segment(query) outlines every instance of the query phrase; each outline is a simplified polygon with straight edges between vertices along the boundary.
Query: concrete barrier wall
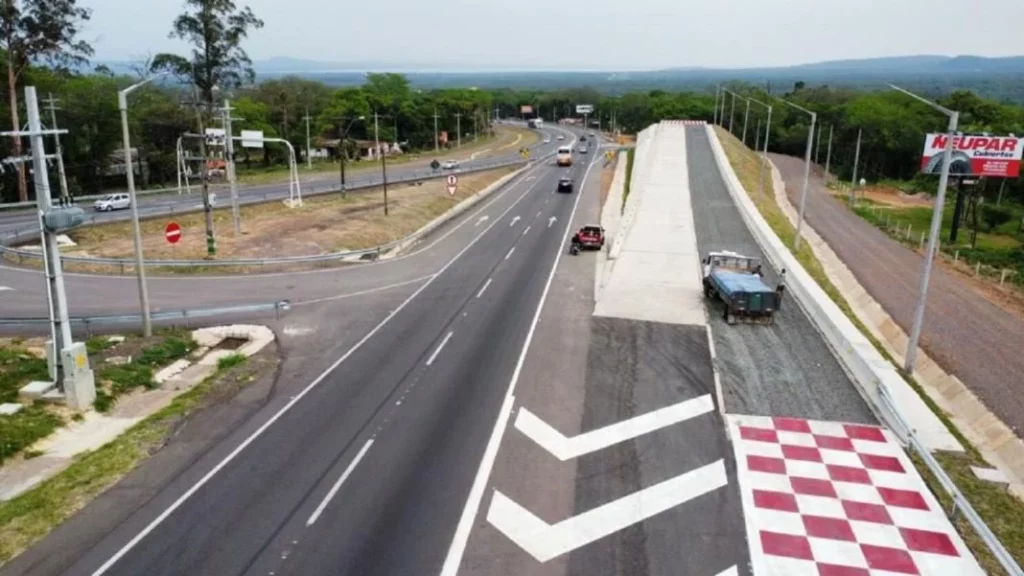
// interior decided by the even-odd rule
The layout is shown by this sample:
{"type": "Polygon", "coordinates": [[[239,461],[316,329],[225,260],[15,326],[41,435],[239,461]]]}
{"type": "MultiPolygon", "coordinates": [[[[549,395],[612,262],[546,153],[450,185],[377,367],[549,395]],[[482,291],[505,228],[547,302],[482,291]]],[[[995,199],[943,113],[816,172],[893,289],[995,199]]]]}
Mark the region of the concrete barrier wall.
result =
{"type": "Polygon", "coordinates": [[[634,162],[630,178],[630,194],[626,201],[617,233],[612,239],[608,251],[608,259],[613,260],[618,258],[621,253],[623,243],[635,218],[643,192],[648,184],[651,170],[651,165],[654,159],[653,148],[655,138],[659,125],[655,124],[638,133],[634,154],[634,162]]]}
{"type": "Polygon", "coordinates": [[[964,450],[959,442],[903,378],[892,364],[883,357],[814,280],[782,242],[761,215],[738,179],[712,126],[706,127],[718,168],[726,185],[746,224],[774,267],[786,270],[787,294],[796,300],[822,334],[852,377],[859,390],[883,421],[896,432],[902,433],[901,419],[917,432],[919,440],[930,450],[964,450]],[[892,414],[880,397],[884,391],[899,414],[892,414]]]}

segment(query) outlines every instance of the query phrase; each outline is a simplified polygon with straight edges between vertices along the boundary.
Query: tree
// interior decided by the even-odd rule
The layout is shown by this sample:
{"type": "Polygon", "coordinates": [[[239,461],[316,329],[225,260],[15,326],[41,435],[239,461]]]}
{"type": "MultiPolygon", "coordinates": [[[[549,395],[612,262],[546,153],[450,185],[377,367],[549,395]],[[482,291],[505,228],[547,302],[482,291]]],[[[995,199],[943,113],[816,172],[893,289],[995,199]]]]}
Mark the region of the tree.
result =
{"type": "MultiPolygon", "coordinates": [[[[18,79],[31,63],[44,62],[58,69],[65,69],[73,65],[85,63],[93,52],[91,46],[85,42],[77,39],[80,24],[90,18],[91,10],[77,6],[76,0],[0,0],[0,48],[6,56],[8,88],[8,99],[13,130],[17,131],[21,127],[17,91],[18,79]]],[[[18,182],[19,200],[23,202],[28,199],[24,165],[18,164],[18,182]]],[[[22,143],[20,137],[15,136],[11,141],[14,156],[22,156],[22,143]]]]}
{"type": "Polygon", "coordinates": [[[251,66],[251,61],[241,44],[251,30],[263,28],[263,21],[257,18],[249,7],[238,9],[233,0],[185,0],[186,11],[175,19],[169,37],[185,40],[192,46],[192,54],[187,58],[179,55],[163,53],[153,57],[152,67],[153,71],[169,71],[181,77],[190,79],[197,89],[203,102],[211,106],[214,101],[213,93],[216,88],[225,90],[242,86],[255,80],[255,73],[251,66]]]}

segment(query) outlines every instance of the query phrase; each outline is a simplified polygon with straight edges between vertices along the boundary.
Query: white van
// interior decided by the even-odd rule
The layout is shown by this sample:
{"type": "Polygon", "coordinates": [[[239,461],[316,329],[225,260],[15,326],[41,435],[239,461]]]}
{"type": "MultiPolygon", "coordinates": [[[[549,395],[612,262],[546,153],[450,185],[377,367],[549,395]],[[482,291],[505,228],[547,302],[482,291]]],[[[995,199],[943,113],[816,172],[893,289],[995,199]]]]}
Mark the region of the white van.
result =
{"type": "Polygon", "coordinates": [[[93,207],[95,211],[109,211],[127,209],[131,206],[130,196],[126,193],[117,193],[108,195],[94,202],[93,207]]]}
{"type": "Polygon", "coordinates": [[[570,166],[572,163],[572,148],[568,146],[563,146],[558,148],[556,158],[557,165],[562,166],[570,166]]]}

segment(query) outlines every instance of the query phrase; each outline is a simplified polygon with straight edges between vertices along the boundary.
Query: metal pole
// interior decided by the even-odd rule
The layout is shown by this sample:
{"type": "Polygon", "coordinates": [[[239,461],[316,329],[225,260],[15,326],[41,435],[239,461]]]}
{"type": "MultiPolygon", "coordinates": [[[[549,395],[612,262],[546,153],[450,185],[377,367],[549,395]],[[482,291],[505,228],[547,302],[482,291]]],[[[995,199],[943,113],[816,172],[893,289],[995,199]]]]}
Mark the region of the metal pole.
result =
{"type": "Polygon", "coordinates": [[[818,164],[820,153],[820,146],[821,134],[822,126],[819,125],[817,135],[815,142],[814,163],[818,164]]]}
{"type": "Polygon", "coordinates": [[[758,117],[755,132],[755,145],[754,149],[759,151],[760,147],[760,133],[761,121],[758,117]]]}
{"type": "Polygon", "coordinates": [[[388,216],[389,211],[388,210],[387,184],[386,163],[386,155],[381,155],[382,165],[382,174],[383,188],[384,206],[384,210],[385,216],[388,216]]]}
{"type": "MultiPolygon", "coordinates": [[[[62,148],[59,134],[54,134],[55,148],[57,157],[59,180],[61,188],[61,194],[62,198],[68,198],[69,194],[62,152],[62,148]]],[[[51,114],[51,123],[53,130],[57,131],[56,104],[57,100],[50,93],[48,99],[48,107],[51,114]]]]}
{"type": "MultiPolygon", "coordinates": [[[[765,174],[767,169],[767,157],[772,109],[769,105],[764,141],[764,147],[762,155],[762,164],[759,178],[758,199],[759,204],[763,201],[762,194],[763,196],[765,174]]],[[[785,194],[785,190],[776,191],[777,195],[779,193],[785,194]]]]}
{"type": "Polygon", "coordinates": [[[455,114],[457,121],[457,148],[461,148],[461,112],[455,114]]]}
{"type": "Polygon", "coordinates": [[[749,117],[750,105],[750,101],[748,98],[746,101],[746,109],[744,119],[743,129],[742,136],[742,143],[746,146],[746,140],[747,126],[749,117]]]}
{"type": "Polygon", "coordinates": [[[435,111],[433,117],[434,119],[435,153],[439,153],[439,146],[438,123],[438,117],[437,110],[435,107],[435,111]]]}
{"type": "Polygon", "coordinates": [[[134,86],[118,92],[118,102],[121,119],[127,183],[131,209],[134,238],[136,275],[137,275],[139,295],[143,321],[143,335],[149,338],[152,334],[152,329],[147,284],[145,274],[140,224],[135,189],[127,111],[127,94],[134,86]]]}
{"type": "Polygon", "coordinates": [[[829,136],[827,146],[826,158],[825,171],[825,181],[827,185],[830,175],[830,166],[831,152],[833,133],[833,128],[834,126],[830,124],[829,136]]]}
{"type": "Polygon", "coordinates": [[[733,132],[733,124],[734,118],[735,104],[736,94],[732,92],[728,92],[732,95],[731,102],[730,110],[729,131],[731,135],[733,132]]]}
{"type": "Polygon", "coordinates": [[[857,173],[859,162],[859,158],[861,146],[862,129],[858,129],[858,135],[856,144],[854,165],[853,166],[853,173],[851,182],[850,203],[851,209],[855,204],[855,198],[857,182],[857,173]]]}
{"type": "Polygon", "coordinates": [[[224,117],[224,123],[226,135],[225,146],[231,200],[232,204],[232,212],[235,234],[241,235],[240,214],[237,190],[237,181],[235,172],[234,151],[232,123],[230,101],[225,98],[224,117]]]}
{"type": "Polygon", "coordinates": [[[716,88],[714,107],[713,116],[713,124],[717,126],[718,120],[718,109],[719,99],[721,91],[721,86],[720,84],[716,86],[716,88]]]}
{"type": "Polygon", "coordinates": [[[306,149],[307,167],[310,171],[312,169],[311,156],[311,148],[310,125],[310,117],[308,113],[308,109],[307,107],[305,117],[304,117],[306,125],[306,149]]]}
{"type": "Polygon", "coordinates": [[[804,180],[801,194],[798,219],[795,238],[794,239],[794,252],[798,252],[801,244],[801,239],[802,227],[804,219],[810,172],[811,150],[814,137],[814,128],[816,124],[816,113],[811,112],[811,124],[809,128],[808,138],[805,157],[805,169],[804,180]]]}
{"type": "Polygon", "coordinates": [[[941,226],[945,196],[949,178],[949,171],[954,137],[957,129],[959,113],[951,110],[949,119],[947,139],[943,154],[943,164],[932,216],[926,253],[919,288],[919,293],[905,359],[904,372],[909,375],[913,373],[918,345],[923,323],[927,299],[927,292],[941,226]]]}
{"type": "Polygon", "coordinates": [[[374,126],[375,148],[375,156],[382,157],[379,140],[379,122],[378,124],[379,116],[374,110],[374,126]]]}

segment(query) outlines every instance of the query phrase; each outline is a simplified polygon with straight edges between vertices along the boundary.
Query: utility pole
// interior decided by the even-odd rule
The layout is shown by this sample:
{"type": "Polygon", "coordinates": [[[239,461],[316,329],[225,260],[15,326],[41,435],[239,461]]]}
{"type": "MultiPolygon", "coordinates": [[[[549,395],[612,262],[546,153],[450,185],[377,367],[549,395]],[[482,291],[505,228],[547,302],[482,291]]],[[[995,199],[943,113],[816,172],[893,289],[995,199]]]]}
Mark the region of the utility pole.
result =
{"type": "Polygon", "coordinates": [[[306,148],[307,168],[311,170],[312,169],[311,158],[311,147],[310,126],[310,122],[311,118],[308,112],[308,107],[304,118],[306,126],[306,148]]]}
{"type": "Polygon", "coordinates": [[[439,153],[439,143],[438,124],[438,120],[439,116],[435,107],[435,111],[433,117],[434,121],[435,149],[435,153],[439,153]]]}
{"type": "Polygon", "coordinates": [[[830,165],[833,130],[834,126],[830,124],[829,136],[827,146],[826,158],[825,173],[825,182],[827,187],[830,176],[830,165]]]}
{"type": "Polygon", "coordinates": [[[375,148],[375,155],[378,156],[383,157],[383,154],[381,153],[379,139],[379,122],[378,124],[379,117],[378,113],[374,110],[374,126],[375,148]]]}
{"type": "Polygon", "coordinates": [[[750,101],[751,100],[747,99],[746,106],[742,136],[742,143],[746,146],[746,139],[745,141],[747,130],[747,126],[749,117],[750,105],[750,101]]]}
{"type": "Polygon", "coordinates": [[[455,114],[457,122],[457,147],[461,149],[461,117],[462,115],[460,111],[455,114]]]}
{"type": "MultiPolygon", "coordinates": [[[[230,105],[230,101],[225,99],[222,111],[222,115],[225,134],[225,153],[227,161],[227,166],[231,200],[232,204],[232,213],[235,235],[241,235],[240,215],[237,191],[237,181],[235,171],[234,151],[231,113],[233,109],[230,105]]],[[[307,116],[307,130],[308,128],[308,114],[307,116]]],[[[308,131],[307,133],[307,145],[308,146],[308,131]]],[[[307,147],[307,154],[310,149],[307,147]]]]}
{"type": "Polygon", "coordinates": [[[386,158],[386,154],[381,156],[382,166],[383,197],[384,199],[384,211],[386,217],[389,213],[388,205],[387,188],[386,158]]]}
{"type": "Polygon", "coordinates": [[[819,124],[818,126],[816,139],[815,144],[814,163],[818,165],[820,153],[820,145],[822,126],[819,124]]]}
{"type": "Polygon", "coordinates": [[[213,224],[213,207],[210,201],[208,159],[207,152],[205,126],[203,121],[201,107],[195,86],[193,83],[193,102],[198,128],[200,148],[200,155],[202,162],[201,174],[202,190],[205,218],[205,227],[208,259],[216,256],[216,242],[213,224]]]}
{"type": "Polygon", "coordinates": [[[858,135],[856,145],[852,179],[851,182],[850,205],[853,209],[855,202],[856,187],[858,182],[857,175],[861,145],[862,129],[858,129],[858,135]]]}
{"type": "Polygon", "coordinates": [[[733,134],[733,122],[734,118],[735,104],[736,94],[733,92],[728,92],[732,95],[731,102],[730,111],[729,130],[730,134],[733,134]]]}
{"type": "Polygon", "coordinates": [[[62,152],[62,148],[59,135],[56,131],[58,131],[56,115],[56,111],[60,109],[55,105],[60,101],[52,96],[51,92],[45,101],[51,116],[51,122],[52,128],[55,132],[54,137],[61,191],[61,197],[65,199],[69,198],[69,194],[62,152]]]}

